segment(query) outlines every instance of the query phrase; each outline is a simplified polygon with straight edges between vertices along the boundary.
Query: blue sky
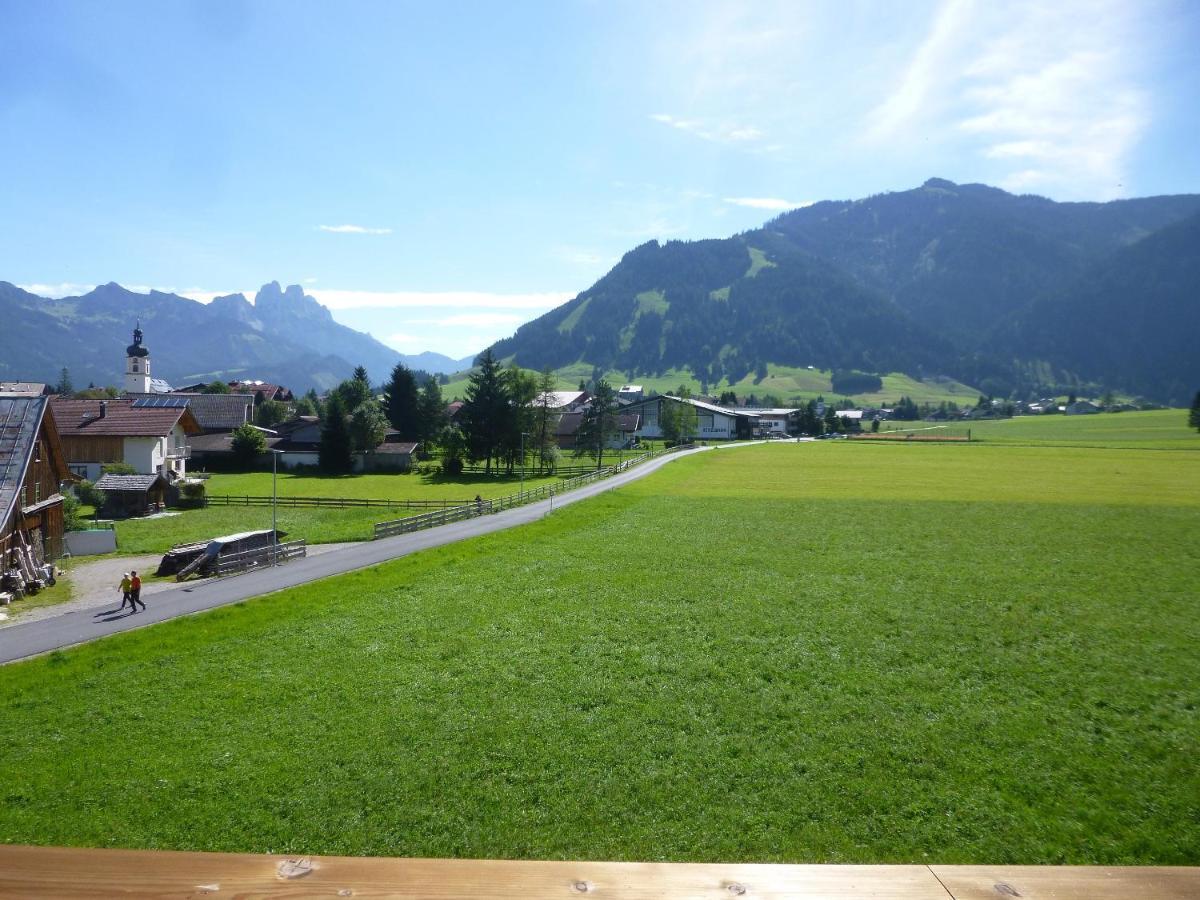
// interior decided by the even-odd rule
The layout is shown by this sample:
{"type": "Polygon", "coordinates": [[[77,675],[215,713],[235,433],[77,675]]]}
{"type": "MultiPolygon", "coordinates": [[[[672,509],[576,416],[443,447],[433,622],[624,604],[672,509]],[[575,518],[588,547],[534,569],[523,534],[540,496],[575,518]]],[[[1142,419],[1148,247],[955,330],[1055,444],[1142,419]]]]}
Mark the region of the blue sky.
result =
{"type": "Polygon", "coordinates": [[[341,320],[407,352],[472,353],[590,285],[633,246],[648,240],[721,237],[752,228],[791,205],[911,188],[932,175],[1073,201],[1200,191],[1196,110],[1200,105],[1200,4],[1189,2],[1034,2],[710,3],[531,2],[439,4],[209,0],[190,2],[0,2],[0,278],[55,296],[112,280],[204,298],[276,281],[302,284],[341,320]]]}

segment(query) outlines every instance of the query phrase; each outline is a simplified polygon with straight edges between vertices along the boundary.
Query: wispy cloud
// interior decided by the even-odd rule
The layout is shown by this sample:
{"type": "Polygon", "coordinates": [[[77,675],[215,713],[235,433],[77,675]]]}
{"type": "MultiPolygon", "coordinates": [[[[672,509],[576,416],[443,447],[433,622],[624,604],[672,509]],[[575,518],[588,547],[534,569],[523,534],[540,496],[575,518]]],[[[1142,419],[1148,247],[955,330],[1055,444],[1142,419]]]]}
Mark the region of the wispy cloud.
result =
{"type": "Polygon", "coordinates": [[[701,119],[683,118],[664,113],[650,114],[652,120],[696,136],[708,141],[730,144],[747,144],[761,141],[766,134],[758,128],[747,124],[728,121],[716,121],[701,119]]]}
{"type": "Polygon", "coordinates": [[[793,201],[777,198],[764,198],[742,197],[740,198],[724,198],[724,202],[729,204],[757,209],[782,211],[810,206],[815,202],[811,200],[801,201],[793,201]]]}
{"type": "Polygon", "coordinates": [[[352,224],[332,225],[325,225],[323,224],[316,227],[322,231],[332,233],[347,234],[387,235],[392,233],[392,228],[376,228],[352,224]]]}
{"type": "Polygon", "coordinates": [[[530,314],[525,314],[490,312],[479,312],[458,314],[439,318],[421,318],[409,320],[411,324],[429,325],[445,328],[494,328],[512,326],[519,326],[530,319],[530,314]]]}
{"type": "Polygon", "coordinates": [[[97,285],[61,282],[59,283],[42,283],[18,284],[17,287],[30,293],[43,297],[58,299],[65,297],[84,295],[92,290],[97,285]]]}
{"type": "Polygon", "coordinates": [[[368,291],[319,288],[309,292],[320,302],[332,310],[353,309],[409,308],[474,309],[512,309],[548,311],[572,298],[575,294],[566,292],[555,292],[512,294],[460,291],[430,292],[402,291],[368,291]]]}
{"type": "Polygon", "coordinates": [[[1141,36],[1142,18],[1137,7],[1122,3],[1067,0],[1053,4],[1026,2],[986,5],[967,0],[946,0],[931,20],[927,35],[910,59],[895,88],[869,115],[864,132],[868,142],[895,146],[920,142],[960,142],[999,169],[992,177],[1009,190],[1040,188],[1062,195],[1106,199],[1123,194],[1124,167],[1150,121],[1149,94],[1139,86],[1138,71],[1149,52],[1141,36]]]}

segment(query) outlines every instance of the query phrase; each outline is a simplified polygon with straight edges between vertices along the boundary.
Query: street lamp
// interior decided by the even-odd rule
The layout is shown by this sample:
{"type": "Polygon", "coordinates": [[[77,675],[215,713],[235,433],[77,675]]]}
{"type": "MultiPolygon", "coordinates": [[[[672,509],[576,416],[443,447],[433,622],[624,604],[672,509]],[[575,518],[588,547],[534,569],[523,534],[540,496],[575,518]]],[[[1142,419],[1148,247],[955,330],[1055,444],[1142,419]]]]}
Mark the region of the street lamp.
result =
{"type": "Polygon", "coordinates": [[[276,485],[277,475],[277,466],[279,455],[285,451],[271,449],[273,465],[272,480],[272,567],[277,566],[278,546],[277,515],[277,489],[276,485]]]}
{"type": "Polygon", "coordinates": [[[520,485],[520,493],[524,494],[525,461],[526,463],[525,452],[525,438],[530,434],[525,432],[520,432],[521,444],[521,462],[520,485]]]}

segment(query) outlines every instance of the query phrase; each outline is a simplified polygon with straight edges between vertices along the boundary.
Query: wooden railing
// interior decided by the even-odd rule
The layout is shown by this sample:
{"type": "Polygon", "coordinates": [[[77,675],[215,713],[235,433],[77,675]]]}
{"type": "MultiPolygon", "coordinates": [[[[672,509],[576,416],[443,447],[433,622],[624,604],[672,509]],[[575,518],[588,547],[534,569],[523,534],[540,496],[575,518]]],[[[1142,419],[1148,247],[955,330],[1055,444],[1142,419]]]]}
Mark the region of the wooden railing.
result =
{"type": "Polygon", "coordinates": [[[306,543],[303,539],[279,543],[276,547],[267,546],[225,555],[218,555],[213,574],[219,576],[225,576],[257,567],[270,565],[306,556],[306,543]]]}
{"type": "Polygon", "coordinates": [[[645,453],[617,465],[596,470],[564,480],[558,484],[544,485],[526,491],[487,500],[467,501],[457,508],[375,524],[375,539],[398,535],[433,527],[493,512],[498,512],[541,500],[549,499],[601,479],[623,472],[636,465],[652,458],[684,447],[645,453]]]}
{"type": "Polygon", "coordinates": [[[590,896],[628,900],[677,897],[722,900],[765,898],[884,898],[888,900],[1048,900],[1180,900],[1200,896],[1200,867],[1158,867],[867,865],[718,864],[617,862],[423,859],[267,855],[0,845],[0,897],[329,897],[468,898],[472,900],[562,900],[590,896]]]}
{"type": "Polygon", "coordinates": [[[370,508],[419,509],[442,509],[464,505],[472,501],[460,499],[426,500],[305,497],[281,496],[277,498],[259,495],[208,495],[205,500],[205,505],[220,506],[235,506],[268,507],[272,506],[296,508],[370,508]]]}

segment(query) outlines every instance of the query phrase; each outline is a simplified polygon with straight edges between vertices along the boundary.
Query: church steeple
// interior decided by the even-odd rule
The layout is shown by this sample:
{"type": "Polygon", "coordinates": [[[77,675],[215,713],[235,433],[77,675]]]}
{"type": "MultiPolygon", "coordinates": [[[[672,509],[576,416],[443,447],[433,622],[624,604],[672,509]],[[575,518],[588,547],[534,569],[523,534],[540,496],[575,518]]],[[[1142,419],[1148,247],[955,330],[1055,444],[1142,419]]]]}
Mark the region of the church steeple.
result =
{"type": "Polygon", "coordinates": [[[125,376],[125,393],[150,393],[151,387],[149,349],[142,345],[143,337],[139,318],[133,332],[133,343],[127,347],[127,358],[125,376]]]}

